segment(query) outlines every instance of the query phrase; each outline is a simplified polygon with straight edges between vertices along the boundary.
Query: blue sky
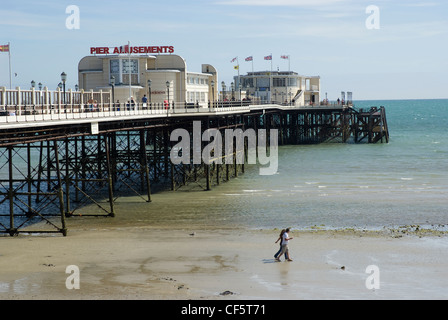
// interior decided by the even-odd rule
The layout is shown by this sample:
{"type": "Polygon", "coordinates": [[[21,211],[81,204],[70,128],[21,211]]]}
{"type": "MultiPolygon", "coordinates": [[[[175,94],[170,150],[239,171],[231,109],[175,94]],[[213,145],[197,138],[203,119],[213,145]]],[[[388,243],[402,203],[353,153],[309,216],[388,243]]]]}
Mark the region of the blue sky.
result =
{"type": "MultiPolygon", "coordinates": [[[[413,0],[406,1],[392,0],[207,0],[135,1],[102,0],[90,1],[38,1],[19,0],[3,3],[0,9],[0,45],[10,42],[13,73],[13,85],[29,89],[31,80],[42,83],[52,89],[57,88],[62,70],[68,74],[67,86],[72,88],[77,82],[77,65],[80,59],[89,54],[92,46],[118,46],[129,43],[134,46],[174,46],[175,52],[187,61],[188,70],[199,72],[203,63],[213,64],[218,70],[219,81],[231,82],[236,73],[231,58],[238,57],[241,75],[252,70],[252,63],[243,61],[247,56],[254,56],[254,70],[270,70],[271,63],[262,59],[265,55],[273,54],[273,70],[288,70],[288,60],[279,59],[281,55],[290,55],[290,69],[300,74],[321,76],[322,94],[328,93],[329,99],[336,99],[342,91],[352,91],[354,99],[448,98],[448,58],[448,2],[440,0],[429,1],[413,0]],[[80,14],[80,29],[66,29],[66,7],[77,4],[80,14]],[[379,29],[368,29],[365,24],[371,13],[365,13],[369,4],[379,7],[379,29]]],[[[0,86],[9,86],[8,53],[0,53],[0,86]]]]}

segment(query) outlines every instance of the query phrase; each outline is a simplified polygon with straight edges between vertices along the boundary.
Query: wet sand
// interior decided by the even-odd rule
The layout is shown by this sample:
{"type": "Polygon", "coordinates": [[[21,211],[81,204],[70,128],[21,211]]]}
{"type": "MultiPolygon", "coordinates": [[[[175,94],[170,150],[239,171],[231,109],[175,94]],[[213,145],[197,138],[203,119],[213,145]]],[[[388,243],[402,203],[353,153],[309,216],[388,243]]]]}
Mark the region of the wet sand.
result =
{"type": "Polygon", "coordinates": [[[59,235],[20,235],[14,238],[0,237],[0,300],[39,299],[162,299],[166,300],[185,299],[279,300],[304,299],[448,299],[448,236],[406,234],[402,235],[346,230],[342,231],[296,230],[291,233],[290,252],[294,262],[276,262],[273,257],[279,246],[274,243],[280,230],[248,230],[225,228],[173,228],[126,224],[122,226],[113,219],[84,220],[69,221],[69,233],[66,238],[59,235]],[[66,286],[66,267],[75,264],[80,270],[80,288],[69,290],[66,286]],[[367,289],[366,281],[370,274],[365,271],[370,264],[379,267],[380,289],[367,289]]]}

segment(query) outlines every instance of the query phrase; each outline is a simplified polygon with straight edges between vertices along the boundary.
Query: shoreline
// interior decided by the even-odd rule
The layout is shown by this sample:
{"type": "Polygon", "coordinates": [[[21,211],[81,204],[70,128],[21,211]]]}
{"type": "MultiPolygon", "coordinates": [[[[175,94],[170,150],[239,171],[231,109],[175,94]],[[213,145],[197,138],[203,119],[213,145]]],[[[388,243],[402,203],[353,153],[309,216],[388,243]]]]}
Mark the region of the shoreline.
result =
{"type": "Polygon", "coordinates": [[[445,233],[437,234],[413,230],[386,233],[351,229],[343,230],[293,230],[290,251],[293,262],[275,262],[273,255],[278,249],[278,244],[274,244],[280,230],[249,230],[219,227],[210,230],[207,226],[201,228],[137,225],[91,221],[72,221],[69,236],[53,235],[20,235],[14,238],[2,237],[0,241],[0,300],[56,300],[67,299],[106,300],[111,299],[126,300],[130,299],[165,300],[219,300],[224,299],[243,300],[350,299],[445,299],[448,294],[448,258],[443,254],[448,246],[448,238],[445,233]],[[380,290],[366,289],[367,276],[366,269],[370,264],[378,266],[380,273],[380,290]],[[65,269],[71,265],[78,266],[80,274],[80,289],[67,290],[66,281],[70,275],[65,269]]]}

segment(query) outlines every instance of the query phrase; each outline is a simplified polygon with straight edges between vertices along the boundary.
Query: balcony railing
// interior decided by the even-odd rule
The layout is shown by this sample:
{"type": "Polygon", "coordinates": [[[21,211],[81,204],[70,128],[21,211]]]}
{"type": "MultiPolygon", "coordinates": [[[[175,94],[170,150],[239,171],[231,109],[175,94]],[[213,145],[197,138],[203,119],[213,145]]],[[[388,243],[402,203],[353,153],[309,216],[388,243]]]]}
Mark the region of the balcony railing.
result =
{"type": "MultiPolygon", "coordinates": [[[[47,89],[41,90],[24,90],[18,89],[10,90],[0,86],[0,124],[45,121],[116,117],[149,115],[160,116],[168,116],[192,113],[203,113],[243,111],[265,107],[270,107],[274,108],[283,107],[297,108],[297,106],[285,103],[255,99],[251,100],[246,99],[229,101],[189,102],[135,103],[112,103],[112,91],[69,91],[65,93],[61,90],[51,91],[47,89]]],[[[332,105],[319,104],[323,107],[342,107],[339,105],[332,105]]],[[[302,107],[317,107],[318,105],[308,105],[302,107]]]]}

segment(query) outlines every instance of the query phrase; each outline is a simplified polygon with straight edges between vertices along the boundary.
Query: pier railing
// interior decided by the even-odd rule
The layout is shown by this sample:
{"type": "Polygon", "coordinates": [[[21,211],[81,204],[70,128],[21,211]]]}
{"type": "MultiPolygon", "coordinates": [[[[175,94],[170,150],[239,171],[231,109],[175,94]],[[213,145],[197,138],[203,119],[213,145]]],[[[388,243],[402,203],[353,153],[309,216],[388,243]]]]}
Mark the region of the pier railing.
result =
{"type": "MultiPolygon", "coordinates": [[[[289,103],[285,103],[261,100],[257,99],[253,100],[248,99],[227,101],[190,102],[150,103],[129,102],[117,103],[113,102],[111,90],[103,91],[72,91],[71,89],[66,92],[60,89],[53,91],[47,89],[39,90],[34,89],[24,90],[18,88],[11,90],[0,86],[0,124],[26,122],[59,120],[115,117],[147,115],[166,115],[211,112],[212,113],[251,110],[251,108],[268,107],[299,108],[289,103]]],[[[342,108],[341,104],[322,104],[302,106],[315,108],[319,107],[332,108],[342,108]]]]}

